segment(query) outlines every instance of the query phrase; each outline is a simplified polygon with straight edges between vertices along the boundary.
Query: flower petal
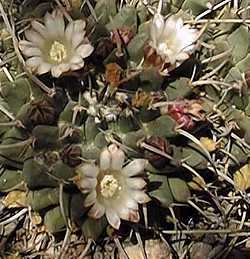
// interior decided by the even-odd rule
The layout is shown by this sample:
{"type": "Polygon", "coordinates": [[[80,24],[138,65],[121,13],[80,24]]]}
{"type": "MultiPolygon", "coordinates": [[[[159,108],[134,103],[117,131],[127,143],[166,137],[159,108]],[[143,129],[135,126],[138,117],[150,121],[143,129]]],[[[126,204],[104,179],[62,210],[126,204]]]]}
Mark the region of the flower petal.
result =
{"type": "Polygon", "coordinates": [[[96,201],[97,194],[95,190],[94,190],[90,192],[87,196],[84,201],[84,206],[87,207],[88,207],[95,203],[96,201]]]}
{"type": "Polygon", "coordinates": [[[93,218],[97,219],[103,216],[105,212],[105,208],[98,202],[95,202],[95,203],[92,207],[88,213],[89,216],[93,218]]]}
{"type": "Polygon", "coordinates": [[[34,47],[37,45],[32,42],[25,40],[20,40],[19,43],[19,47],[22,52],[22,50],[23,48],[34,47]]]}
{"type": "Polygon", "coordinates": [[[77,185],[82,192],[88,192],[95,188],[97,184],[97,180],[96,178],[84,177],[77,181],[77,185]]]}
{"type": "Polygon", "coordinates": [[[46,30],[50,36],[51,37],[55,39],[58,37],[63,37],[64,35],[65,25],[62,12],[58,9],[55,10],[51,13],[53,14],[47,13],[46,14],[44,18],[44,22],[46,27],[46,30]]]}
{"type": "Polygon", "coordinates": [[[75,63],[76,64],[82,62],[83,59],[82,58],[80,55],[75,54],[72,58],[71,58],[69,63],[75,63]]]}
{"type": "Polygon", "coordinates": [[[83,165],[82,165],[78,167],[77,167],[76,171],[80,176],[96,178],[99,172],[99,168],[96,165],[92,164],[85,164],[83,165]]]}
{"type": "Polygon", "coordinates": [[[45,41],[45,38],[44,38],[37,32],[33,30],[28,30],[24,32],[25,34],[26,39],[34,44],[35,46],[42,47],[45,41]]]}
{"type": "Polygon", "coordinates": [[[76,53],[82,57],[83,58],[87,58],[85,57],[91,56],[89,55],[93,52],[94,48],[94,47],[89,44],[82,44],[77,48],[76,53]]]}
{"type": "Polygon", "coordinates": [[[180,17],[178,19],[177,17],[175,28],[176,26],[177,34],[184,26],[183,21],[180,17]]]}
{"type": "Polygon", "coordinates": [[[138,204],[133,198],[129,197],[127,198],[125,203],[128,208],[134,210],[138,210],[138,204]]]}
{"type": "Polygon", "coordinates": [[[71,43],[73,33],[74,29],[74,21],[70,22],[67,26],[65,31],[65,35],[67,42],[71,43]]]}
{"type": "Polygon", "coordinates": [[[149,202],[151,200],[149,196],[145,193],[142,191],[133,191],[135,190],[131,191],[131,197],[133,197],[138,203],[143,204],[149,202]]]}
{"type": "Polygon", "coordinates": [[[111,155],[108,149],[106,148],[101,152],[100,157],[100,169],[103,170],[108,170],[106,169],[110,168],[111,164],[111,155]]]}
{"type": "Polygon", "coordinates": [[[127,190],[123,190],[123,192],[120,197],[120,198],[115,201],[113,205],[115,207],[120,208],[121,206],[125,208],[133,209],[134,210],[138,210],[138,204],[136,200],[131,196],[131,190],[129,189],[127,190]]]}
{"type": "Polygon", "coordinates": [[[176,60],[181,61],[185,60],[189,58],[189,56],[186,52],[182,52],[178,54],[177,53],[176,60]]]}
{"type": "Polygon", "coordinates": [[[126,179],[128,186],[133,189],[141,189],[145,187],[146,183],[143,179],[139,177],[134,177],[136,178],[130,178],[126,179]]]}
{"type": "Polygon", "coordinates": [[[197,31],[193,29],[189,29],[188,27],[184,26],[180,31],[178,35],[179,36],[178,39],[180,47],[180,50],[185,51],[192,52],[194,50],[195,46],[195,44],[194,44],[197,40],[198,35],[197,31]],[[180,39],[181,37],[181,41],[180,39]],[[185,38],[182,38],[183,37],[185,38]]]}
{"type": "Polygon", "coordinates": [[[72,71],[80,69],[84,66],[84,62],[80,55],[75,54],[71,59],[69,63],[70,63],[70,67],[72,71]]]}
{"type": "Polygon", "coordinates": [[[72,38],[72,48],[75,49],[82,43],[83,43],[84,39],[84,38],[83,34],[79,33],[73,33],[72,38]]]}
{"type": "Polygon", "coordinates": [[[86,22],[82,20],[77,20],[69,23],[66,28],[65,33],[66,40],[70,43],[72,43],[73,36],[78,34],[78,35],[80,34],[83,39],[85,34],[85,33],[84,29],[86,25],[86,22]]]}
{"type": "Polygon", "coordinates": [[[175,38],[178,32],[176,26],[177,21],[177,17],[174,15],[171,16],[166,20],[163,33],[162,35],[162,39],[163,37],[166,38],[169,42],[170,40],[168,38],[172,39],[175,38]]]}
{"type": "Polygon", "coordinates": [[[54,17],[56,25],[57,25],[58,36],[64,37],[65,28],[65,24],[63,14],[59,9],[55,9],[52,13],[53,18],[54,17]]]}
{"type": "Polygon", "coordinates": [[[54,65],[56,66],[52,67],[51,72],[52,76],[56,78],[58,78],[61,74],[70,70],[70,64],[68,64],[62,63],[64,64],[54,65]]]}
{"type": "MultiPolygon", "coordinates": [[[[191,29],[190,25],[184,25],[182,18],[178,15],[172,15],[166,20],[162,30],[162,17],[157,14],[154,18],[151,24],[151,40],[150,45],[155,49],[157,54],[162,58],[165,64],[170,62],[171,66],[170,68],[169,65],[166,69],[170,71],[180,65],[183,61],[187,59],[192,52],[194,51],[195,47],[195,42],[198,36],[198,31],[195,29],[191,29]],[[157,37],[155,36],[157,33],[157,37]]],[[[169,71],[164,72],[164,74],[169,71]]]]}
{"type": "Polygon", "coordinates": [[[116,207],[115,205],[115,208],[120,218],[126,220],[130,221],[137,222],[139,221],[138,204],[134,200],[127,196],[123,202],[122,201],[118,203],[116,207]],[[130,201],[132,200],[134,205],[131,207],[126,205],[131,205],[125,200],[130,201]]]}
{"type": "Polygon", "coordinates": [[[133,210],[129,210],[129,216],[128,220],[134,222],[138,222],[140,219],[139,212],[136,210],[137,211],[133,210]]]}
{"type": "Polygon", "coordinates": [[[43,61],[42,61],[41,57],[32,57],[26,60],[26,64],[27,68],[31,70],[32,72],[36,72],[38,68],[43,61]]]}
{"type": "Polygon", "coordinates": [[[34,21],[31,22],[31,25],[36,32],[37,32],[45,38],[48,37],[48,32],[47,34],[46,27],[44,25],[39,22],[34,20],[34,21]]]}
{"type": "Polygon", "coordinates": [[[111,169],[116,170],[121,170],[125,159],[125,154],[120,148],[113,144],[109,146],[108,149],[111,155],[111,169]]]}
{"type": "Polygon", "coordinates": [[[70,67],[72,71],[82,69],[80,68],[84,67],[85,62],[83,61],[79,62],[81,63],[74,63],[70,65],[70,67]]]}
{"type": "Polygon", "coordinates": [[[127,176],[128,176],[128,177],[137,175],[143,172],[147,164],[147,160],[143,159],[136,159],[134,160],[127,165],[127,166],[122,169],[122,173],[127,176]]]}
{"type": "Polygon", "coordinates": [[[33,46],[33,44],[27,41],[20,41],[19,43],[19,47],[21,51],[24,55],[28,57],[37,56],[41,56],[42,54],[41,50],[37,47],[33,46]]]}
{"type": "Polygon", "coordinates": [[[74,28],[73,26],[74,32],[74,33],[78,33],[83,32],[86,26],[86,22],[83,20],[78,19],[80,20],[75,20],[74,23],[74,28]]]}
{"type": "Polygon", "coordinates": [[[50,13],[48,12],[47,12],[44,17],[44,22],[46,29],[46,30],[50,36],[55,35],[56,35],[56,28],[55,24],[54,19],[50,13]]]}
{"type": "Polygon", "coordinates": [[[173,65],[175,64],[176,60],[176,56],[177,52],[176,50],[174,51],[170,49],[167,49],[165,52],[167,57],[166,59],[168,63],[172,64],[173,65]]]}
{"type": "Polygon", "coordinates": [[[121,222],[119,217],[117,213],[113,210],[111,209],[107,209],[106,212],[106,216],[109,223],[113,228],[118,229],[119,229],[120,225],[121,222]]]}
{"type": "Polygon", "coordinates": [[[52,66],[51,64],[43,62],[44,63],[41,63],[37,70],[37,74],[39,75],[44,74],[50,71],[50,70],[52,66]]]}
{"type": "Polygon", "coordinates": [[[121,219],[127,220],[128,218],[129,212],[129,208],[128,208],[124,206],[119,206],[119,208],[116,208],[118,214],[121,219]]]}
{"type": "Polygon", "coordinates": [[[150,32],[151,38],[154,44],[155,45],[161,36],[164,28],[164,21],[163,16],[159,14],[155,14],[152,21],[150,29],[150,32]]]}

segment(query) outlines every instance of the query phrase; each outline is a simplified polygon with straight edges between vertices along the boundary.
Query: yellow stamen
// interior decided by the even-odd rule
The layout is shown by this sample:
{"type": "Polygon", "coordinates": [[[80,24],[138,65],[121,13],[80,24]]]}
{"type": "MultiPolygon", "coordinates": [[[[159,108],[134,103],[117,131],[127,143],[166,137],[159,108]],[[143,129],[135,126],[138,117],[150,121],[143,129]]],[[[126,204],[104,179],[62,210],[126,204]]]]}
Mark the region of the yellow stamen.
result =
{"type": "Polygon", "coordinates": [[[115,193],[119,186],[117,179],[112,175],[105,175],[100,184],[101,189],[100,193],[101,191],[102,196],[104,196],[106,198],[112,198],[115,193]]]}
{"type": "Polygon", "coordinates": [[[57,41],[54,41],[51,47],[50,51],[49,55],[50,53],[50,58],[54,61],[58,63],[61,63],[67,56],[67,51],[64,45],[57,41]]]}

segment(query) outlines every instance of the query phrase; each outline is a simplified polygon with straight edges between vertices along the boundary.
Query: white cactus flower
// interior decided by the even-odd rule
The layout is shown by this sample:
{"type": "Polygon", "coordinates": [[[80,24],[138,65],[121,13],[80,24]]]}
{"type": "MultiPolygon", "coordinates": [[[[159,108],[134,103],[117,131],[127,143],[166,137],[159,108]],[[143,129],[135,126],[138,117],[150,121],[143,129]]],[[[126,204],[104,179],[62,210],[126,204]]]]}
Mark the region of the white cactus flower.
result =
{"type": "Polygon", "coordinates": [[[85,35],[86,31],[85,30],[86,23],[82,20],[77,20],[69,22],[66,27],[62,12],[56,8],[51,14],[47,13],[44,18],[44,24],[37,21],[32,21],[31,24],[32,28],[24,32],[26,39],[19,42],[19,47],[23,54],[27,57],[26,64],[27,68],[33,73],[38,75],[46,73],[50,71],[53,77],[59,77],[62,73],[79,69],[84,66],[84,58],[88,57],[92,52],[94,48],[91,45],[85,35]]]}
{"type": "Polygon", "coordinates": [[[114,144],[113,144],[101,151],[99,165],[91,164],[85,164],[78,166],[77,171],[76,184],[83,193],[88,193],[84,203],[85,207],[92,206],[89,212],[89,216],[97,219],[101,217],[105,214],[110,225],[116,229],[118,229],[122,219],[134,222],[139,222],[138,202],[142,204],[148,202],[150,199],[143,189],[147,183],[141,177],[147,163],[147,160],[143,159],[135,159],[124,167],[123,166],[125,159],[125,155],[123,151],[114,144]]]}
{"type": "Polygon", "coordinates": [[[197,30],[192,28],[188,25],[184,25],[182,18],[178,15],[172,15],[165,21],[162,15],[158,13],[156,13],[153,18],[150,28],[150,40],[149,45],[154,49],[156,53],[161,59],[166,68],[164,72],[166,73],[171,70],[177,67],[184,61],[189,58],[190,54],[195,50],[197,45],[196,42],[199,35],[197,30]]]}

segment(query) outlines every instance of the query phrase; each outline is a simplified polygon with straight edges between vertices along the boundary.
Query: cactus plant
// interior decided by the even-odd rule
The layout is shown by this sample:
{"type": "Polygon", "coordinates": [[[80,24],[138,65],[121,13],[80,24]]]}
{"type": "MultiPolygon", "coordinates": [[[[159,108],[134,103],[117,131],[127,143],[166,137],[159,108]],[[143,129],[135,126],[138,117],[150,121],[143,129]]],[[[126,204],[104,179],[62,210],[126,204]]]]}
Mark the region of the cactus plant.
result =
{"type": "MultiPolygon", "coordinates": [[[[97,240],[114,239],[119,248],[117,237],[122,234],[127,238],[131,229],[137,233],[142,229],[149,235],[169,233],[172,222],[175,230],[191,229],[187,220],[195,217],[194,228],[213,228],[218,232],[230,227],[229,211],[221,197],[238,197],[239,190],[235,187],[234,174],[248,162],[250,149],[250,112],[248,75],[250,70],[249,59],[250,43],[248,29],[249,21],[247,17],[248,1],[234,1],[235,6],[228,1],[198,1],[194,0],[174,1],[116,1],[112,0],[88,1],[37,1],[35,5],[32,1],[13,1],[13,21],[9,19],[7,5],[0,3],[0,10],[3,16],[1,35],[7,28],[7,36],[3,38],[3,70],[0,74],[1,79],[0,94],[0,192],[4,195],[13,190],[25,190],[27,201],[32,211],[38,212],[45,230],[51,234],[62,234],[79,229],[84,237],[97,240]],[[8,53],[12,53],[15,58],[8,59],[8,53]],[[31,24],[26,21],[24,17],[31,18],[31,24]],[[18,39],[13,28],[14,24],[18,35],[18,39]],[[9,41],[9,33],[14,41],[9,41]]],[[[235,222],[239,219],[232,213],[235,222]]]]}

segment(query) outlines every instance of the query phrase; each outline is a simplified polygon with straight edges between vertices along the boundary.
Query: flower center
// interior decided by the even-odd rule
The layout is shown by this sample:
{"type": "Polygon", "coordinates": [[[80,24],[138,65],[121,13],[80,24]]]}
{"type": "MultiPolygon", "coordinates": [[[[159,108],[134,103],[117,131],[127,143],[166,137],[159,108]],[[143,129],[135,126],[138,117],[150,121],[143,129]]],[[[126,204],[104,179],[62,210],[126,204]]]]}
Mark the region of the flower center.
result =
{"type": "Polygon", "coordinates": [[[67,51],[64,45],[57,41],[54,41],[51,47],[50,51],[49,55],[50,53],[50,58],[54,61],[58,63],[62,62],[67,56],[67,51]]]}
{"type": "Polygon", "coordinates": [[[119,185],[117,179],[112,175],[105,175],[102,180],[100,184],[100,191],[103,197],[104,196],[106,198],[112,198],[115,193],[118,188],[119,190],[119,185]]]}

